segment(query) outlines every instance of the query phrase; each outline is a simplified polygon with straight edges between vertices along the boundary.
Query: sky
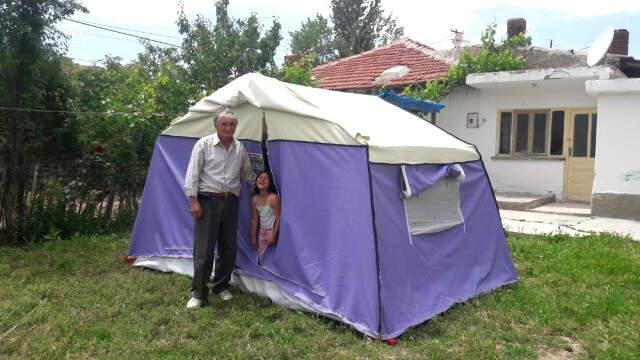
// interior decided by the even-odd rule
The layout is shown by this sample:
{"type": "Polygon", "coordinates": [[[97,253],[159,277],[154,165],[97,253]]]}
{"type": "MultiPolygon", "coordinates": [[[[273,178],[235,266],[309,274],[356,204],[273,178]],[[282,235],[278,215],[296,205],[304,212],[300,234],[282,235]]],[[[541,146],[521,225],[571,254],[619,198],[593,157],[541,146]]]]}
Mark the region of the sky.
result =
{"type": "MultiPolygon", "coordinates": [[[[506,23],[508,18],[521,17],[527,19],[527,30],[535,46],[549,47],[551,40],[554,48],[581,50],[586,51],[598,35],[608,27],[628,29],[630,33],[629,54],[640,60],[640,1],[616,0],[581,2],[578,7],[574,1],[558,0],[517,1],[513,0],[465,0],[436,2],[400,0],[382,0],[383,8],[397,17],[399,25],[404,26],[406,36],[437,49],[452,48],[452,29],[463,31],[465,40],[470,44],[478,44],[481,31],[489,24],[497,24],[497,40],[506,37],[506,23]]],[[[80,0],[90,13],[73,15],[73,19],[119,27],[125,32],[142,31],[153,34],[135,33],[178,46],[181,41],[175,24],[179,7],[178,0],[80,0]]],[[[280,65],[285,55],[289,54],[290,32],[299,29],[302,22],[318,13],[330,17],[330,0],[304,0],[292,1],[270,0],[230,0],[228,11],[233,18],[244,18],[254,11],[266,29],[275,18],[281,23],[283,39],[276,53],[276,62],[280,65]]],[[[63,20],[57,27],[70,36],[68,43],[68,55],[81,64],[91,64],[107,55],[122,57],[125,62],[132,61],[143,48],[136,39],[63,20]]],[[[183,0],[185,13],[191,19],[200,14],[211,19],[215,17],[214,0],[183,0]]]]}

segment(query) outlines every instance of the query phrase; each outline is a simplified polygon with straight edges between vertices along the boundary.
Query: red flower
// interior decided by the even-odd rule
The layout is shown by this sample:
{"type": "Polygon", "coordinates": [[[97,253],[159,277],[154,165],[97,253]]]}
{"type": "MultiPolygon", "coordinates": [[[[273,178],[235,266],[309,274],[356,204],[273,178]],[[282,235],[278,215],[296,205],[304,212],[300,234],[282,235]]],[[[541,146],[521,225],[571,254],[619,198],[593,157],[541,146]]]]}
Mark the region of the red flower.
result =
{"type": "Polygon", "coordinates": [[[98,153],[103,153],[105,149],[104,148],[102,145],[97,145],[95,148],[95,152],[98,153]]]}

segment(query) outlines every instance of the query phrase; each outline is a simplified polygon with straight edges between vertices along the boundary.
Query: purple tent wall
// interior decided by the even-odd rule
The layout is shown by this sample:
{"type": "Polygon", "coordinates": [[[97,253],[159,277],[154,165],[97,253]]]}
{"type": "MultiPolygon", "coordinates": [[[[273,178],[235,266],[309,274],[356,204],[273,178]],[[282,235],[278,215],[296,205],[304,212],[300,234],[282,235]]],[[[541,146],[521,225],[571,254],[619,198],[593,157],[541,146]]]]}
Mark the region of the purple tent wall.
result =
{"type": "Polygon", "coordinates": [[[197,139],[165,136],[161,136],[157,139],[147,176],[141,203],[137,216],[133,231],[129,249],[129,256],[149,256],[192,257],[192,240],[193,220],[189,212],[189,202],[183,191],[184,179],[191,151],[197,139]]]}
{"type": "Polygon", "coordinates": [[[517,278],[493,195],[481,161],[461,165],[467,176],[461,187],[461,207],[466,223],[438,233],[413,236],[413,245],[410,244],[403,201],[400,196],[400,165],[371,164],[371,168],[378,240],[379,244],[382,312],[382,338],[391,338],[399,335],[409,328],[433,317],[455,304],[503,285],[515,282],[517,278]]]}
{"type": "Polygon", "coordinates": [[[375,248],[369,189],[366,148],[360,147],[314,144],[298,142],[277,141],[269,143],[269,157],[282,202],[282,225],[278,245],[264,254],[264,268],[274,275],[291,282],[313,293],[316,302],[338,314],[369,334],[377,333],[379,322],[378,289],[375,248]]]}
{"type": "MultiPolygon", "coordinates": [[[[269,142],[269,158],[275,182],[280,193],[282,206],[281,215],[282,221],[280,234],[277,245],[266,250],[262,267],[258,265],[256,252],[250,246],[250,226],[251,214],[248,188],[243,186],[239,220],[237,269],[239,273],[274,282],[282,290],[321,311],[333,314],[357,329],[372,336],[376,336],[378,331],[378,308],[376,263],[365,148],[281,141],[269,142]]],[[[259,152],[259,143],[242,141],[249,152],[259,152]]]]}

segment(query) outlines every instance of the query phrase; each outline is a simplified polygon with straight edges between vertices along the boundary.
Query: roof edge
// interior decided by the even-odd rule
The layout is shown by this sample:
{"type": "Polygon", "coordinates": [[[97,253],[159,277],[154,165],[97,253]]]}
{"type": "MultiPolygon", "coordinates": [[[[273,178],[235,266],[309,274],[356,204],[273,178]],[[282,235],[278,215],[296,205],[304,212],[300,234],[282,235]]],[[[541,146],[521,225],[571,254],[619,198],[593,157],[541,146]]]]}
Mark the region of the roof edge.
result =
{"type": "Polygon", "coordinates": [[[329,62],[315,67],[312,71],[323,69],[332,66],[366,55],[370,54],[379,50],[384,49],[400,44],[412,49],[416,50],[439,61],[445,62],[449,65],[453,63],[452,59],[445,61],[445,57],[438,55],[436,50],[426,45],[406,37],[402,37],[399,39],[390,43],[361,53],[338,59],[329,62]]]}
{"type": "Polygon", "coordinates": [[[626,77],[616,69],[610,66],[578,66],[576,67],[553,68],[537,69],[528,69],[508,71],[481,73],[475,73],[467,75],[466,80],[467,85],[477,88],[483,85],[494,84],[505,84],[531,81],[552,80],[572,79],[597,80],[605,80],[623,77],[626,77]]]}
{"type": "Polygon", "coordinates": [[[620,79],[598,80],[593,80],[587,81],[585,87],[588,94],[595,95],[608,95],[631,94],[640,94],[640,78],[635,78],[631,79],[620,79]]]}

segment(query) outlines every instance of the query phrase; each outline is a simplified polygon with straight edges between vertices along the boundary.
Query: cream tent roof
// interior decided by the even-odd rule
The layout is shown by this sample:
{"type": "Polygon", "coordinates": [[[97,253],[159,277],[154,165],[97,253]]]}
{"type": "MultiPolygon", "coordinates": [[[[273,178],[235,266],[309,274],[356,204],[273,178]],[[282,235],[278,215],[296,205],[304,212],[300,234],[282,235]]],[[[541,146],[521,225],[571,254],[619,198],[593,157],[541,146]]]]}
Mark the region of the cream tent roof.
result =
{"type": "Polygon", "coordinates": [[[185,116],[175,119],[163,135],[201,137],[213,133],[213,115],[225,107],[231,107],[240,120],[236,134],[237,139],[261,141],[263,123],[267,126],[269,140],[288,140],[330,144],[355,145],[369,145],[369,161],[380,163],[410,164],[427,163],[448,163],[478,160],[479,156],[474,147],[459,140],[433,125],[375,96],[332,91],[289,84],[255,73],[244,75],[196,103],[185,116]]]}

